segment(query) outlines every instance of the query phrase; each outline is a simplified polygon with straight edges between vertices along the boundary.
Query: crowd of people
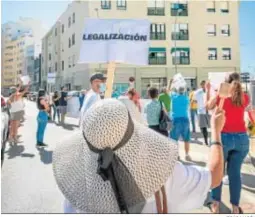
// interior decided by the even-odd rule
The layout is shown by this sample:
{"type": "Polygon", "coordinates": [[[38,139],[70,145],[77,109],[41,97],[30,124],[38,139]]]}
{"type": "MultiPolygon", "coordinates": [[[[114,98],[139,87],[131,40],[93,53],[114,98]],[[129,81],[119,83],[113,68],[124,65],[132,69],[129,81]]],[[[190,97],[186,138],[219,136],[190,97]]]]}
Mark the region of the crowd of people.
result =
{"type": "MultiPolygon", "coordinates": [[[[249,151],[249,140],[244,115],[248,112],[251,124],[255,124],[254,116],[249,97],[242,89],[239,73],[232,73],[224,81],[230,84],[229,95],[221,106],[219,92],[214,91],[212,95],[210,82],[202,81],[199,89],[193,89],[189,94],[184,86],[172,89],[172,79],[169,86],[162,89],[160,94],[158,89],[150,85],[147,92],[149,100],[144,109],[148,126],[142,125],[133,120],[132,113],[123,103],[115,99],[103,99],[102,93],[106,90],[106,77],[99,73],[91,76],[90,81],[91,87],[90,91],[82,91],[79,98],[80,110],[79,131],[58,146],[54,152],[53,163],[54,174],[58,185],[65,197],[65,213],[172,213],[188,211],[202,206],[210,189],[212,202],[208,204],[212,213],[220,213],[219,206],[221,199],[222,180],[225,172],[229,180],[230,200],[232,207],[232,213],[238,214],[243,212],[239,204],[241,195],[241,166],[249,151]],[[196,167],[184,165],[179,161],[178,145],[180,140],[184,141],[185,161],[192,161],[190,154],[190,146],[191,134],[197,132],[196,121],[198,123],[204,142],[210,148],[210,157],[208,161],[208,168],[196,167]],[[211,136],[209,136],[209,128],[211,128],[211,136]]],[[[37,118],[38,125],[36,138],[37,146],[42,147],[47,146],[44,142],[44,133],[53,109],[53,122],[57,118],[59,124],[65,124],[68,100],[73,96],[68,96],[66,87],[62,87],[60,93],[55,91],[50,100],[44,90],[38,91],[37,107],[39,111],[37,118]]],[[[11,127],[10,140],[16,139],[19,122],[24,114],[24,105],[22,97],[29,87],[20,92],[20,84],[13,92],[8,101],[11,106],[11,127]]],[[[131,76],[129,87],[125,95],[134,104],[138,111],[142,113],[142,108],[139,94],[135,88],[135,79],[131,76]]],[[[119,98],[118,94],[111,98],[119,98]]]]}

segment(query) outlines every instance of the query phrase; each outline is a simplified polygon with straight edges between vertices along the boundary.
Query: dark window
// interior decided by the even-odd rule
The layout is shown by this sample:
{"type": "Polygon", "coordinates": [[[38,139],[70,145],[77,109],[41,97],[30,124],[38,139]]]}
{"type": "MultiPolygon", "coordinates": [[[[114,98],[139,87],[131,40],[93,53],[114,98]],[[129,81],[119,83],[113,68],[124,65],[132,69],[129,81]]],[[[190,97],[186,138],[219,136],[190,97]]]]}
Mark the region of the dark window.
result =
{"type": "Polygon", "coordinates": [[[186,4],[175,3],[171,3],[171,16],[188,16],[188,5],[186,4]]]}
{"type": "Polygon", "coordinates": [[[64,33],[64,24],[62,24],[62,33],[64,33]]]}
{"type": "Polygon", "coordinates": [[[127,5],[126,4],[126,0],[117,0],[117,9],[124,10],[126,10],[127,5]]]}
{"type": "Polygon", "coordinates": [[[49,73],[51,73],[51,67],[49,67],[49,73]]]}
{"type": "Polygon", "coordinates": [[[62,61],[62,72],[64,69],[64,61],[62,61]]]}
{"type": "Polygon", "coordinates": [[[74,12],[72,16],[73,20],[73,23],[75,23],[75,14],[74,12]]]}
{"type": "Polygon", "coordinates": [[[150,31],[150,39],[153,40],[164,40],[166,39],[165,24],[151,24],[150,31]]]}
{"type": "Polygon", "coordinates": [[[73,34],[72,37],[72,45],[75,45],[75,34],[73,34]]]}
{"type": "Polygon", "coordinates": [[[173,48],[172,49],[172,61],[173,65],[189,65],[190,63],[190,54],[189,49],[173,48]]]}
{"type": "Polygon", "coordinates": [[[55,72],[57,72],[57,61],[55,64],[55,72]]]}
{"type": "Polygon", "coordinates": [[[166,52],[150,52],[149,55],[149,64],[152,65],[165,65],[166,63],[166,52]]]}
{"type": "Polygon", "coordinates": [[[101,0],[101,9],[111,9],[111,1],[109,0],[101,0]]]}
{"type": "Polygon", "coordinates": [[[207,12],[216,12],[215,8],[207,8],[207,12]]]}
{"type": "Polygon", "coordinates": [[[221,34],[224,36],[230,36],[230,25],[226,24],[228,25],[223,25],[221,29],[221,34]]]}
{"type": "Polygon", "coordinates": [[[57,28],[55,28],[55,36],[57,36],[57,28]]]}
{"type": "Polygon", "coordinates": [[[173,24],[172,27],[172,40],[189,40],[189,37],[188,24],[173,24]]]}
{"type": "Polygon", "coordinates": [[[68,42],[69,45],[69,49],[71,46],[71,39],[69,37],[68,41],[69,43],[68,42]]]}
{"type": "Polygon", "coordinates": [[[208,48],[208,60],[217,60],[217,48],[208,48]]]}
{"type": "Polygon", "coordinates": [[[222,56],[223,60],[231,60],[231,48],[222,48],[222,56]]]}
{"type": "Polygon", "coordinates": [[[71,17],[69,17],[68,20],[68,26],[70,29],[71,23],[71,17]]]}
{"type": "Polygon", "coordinates": [[[210,1],[208,0],[207,3],[207,12],[216,12],[215,5],[215,1],[210,1]]]}
{"type": "Polygon", "coordinates": [[[49,60],[51,60],[51,54],[49,54],[49,60]]]}

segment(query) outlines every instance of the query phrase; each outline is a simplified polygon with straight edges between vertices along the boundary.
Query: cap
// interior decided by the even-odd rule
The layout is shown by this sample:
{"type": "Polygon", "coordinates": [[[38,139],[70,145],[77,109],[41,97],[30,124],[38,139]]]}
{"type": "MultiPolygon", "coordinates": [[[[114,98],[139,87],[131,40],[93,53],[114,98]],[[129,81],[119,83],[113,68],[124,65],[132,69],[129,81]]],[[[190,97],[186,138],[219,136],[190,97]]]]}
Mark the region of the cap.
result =
{"type": "Polygon", "coordinates": [[[104,74],[98,73],[97,74],[93,74],[90,78],[90,82],[91,82],[97,79],[99,80],[103,80],[102,81],[106,79],[107,77],[104,76],[104,74]]]}

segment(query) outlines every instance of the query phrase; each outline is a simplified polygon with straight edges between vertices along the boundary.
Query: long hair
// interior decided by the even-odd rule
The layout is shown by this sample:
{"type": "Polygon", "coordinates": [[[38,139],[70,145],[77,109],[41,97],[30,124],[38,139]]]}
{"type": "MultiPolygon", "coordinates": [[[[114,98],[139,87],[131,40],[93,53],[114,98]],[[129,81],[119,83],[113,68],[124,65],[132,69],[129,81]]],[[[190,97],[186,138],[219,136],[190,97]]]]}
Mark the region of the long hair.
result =
{"type": "Polygon", "coordinates": [[[45,90],[41,89],[38,91],[37,104],[37,108],[39,108],[40,104],[40,98],[44,96],[45,96],[45,90]]]}
{"type": "Polygon", "coordinates": [[[240,76],[237,72],[230,74],[228,78],[227,77],[226,82],[231,84],[232,88],[231,96],[232,102],[235,105],[239,107],[243,105],[244,103],[244,95],[240,81],[240,76]]]}

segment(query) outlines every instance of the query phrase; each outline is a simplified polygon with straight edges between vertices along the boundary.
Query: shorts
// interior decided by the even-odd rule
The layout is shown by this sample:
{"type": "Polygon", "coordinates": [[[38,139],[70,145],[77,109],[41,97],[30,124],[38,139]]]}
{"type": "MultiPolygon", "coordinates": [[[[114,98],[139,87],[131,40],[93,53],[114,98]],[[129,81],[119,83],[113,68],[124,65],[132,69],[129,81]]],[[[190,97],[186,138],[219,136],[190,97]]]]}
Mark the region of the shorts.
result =
{"type": "Polygon", "coordinates": [[[67,112],[67,106],[59,106],[59,110],[61,114],[66,114],[67,112]]]}
{"type": "Polygon", "coordinates": [[[198,119],[199,127],[202,128],[210,128],[210,115],[208,114],[198,114],[198,119]]]}
{"type": "Polygon", "coordinates": [[[10,120],[15,121],[19,121],[23,118],[24,114],[24,113],[23,109],[22,111],[18,111],[16,112],[10,113],[10,120]]]}
{"type": "Polygon", "coordinates": [[[173,140],[178,141],[181,136],[184,142],[189,142],[190,140],[190,128],[189,119],[187,118],[174,118],[172,124],[172,128],[170,132],[170,136],[173,140]]]}

